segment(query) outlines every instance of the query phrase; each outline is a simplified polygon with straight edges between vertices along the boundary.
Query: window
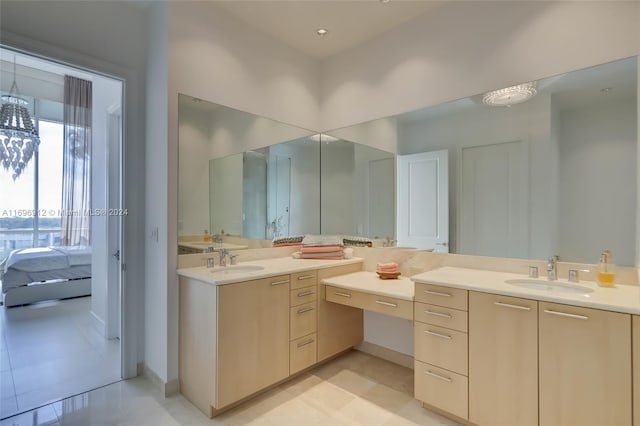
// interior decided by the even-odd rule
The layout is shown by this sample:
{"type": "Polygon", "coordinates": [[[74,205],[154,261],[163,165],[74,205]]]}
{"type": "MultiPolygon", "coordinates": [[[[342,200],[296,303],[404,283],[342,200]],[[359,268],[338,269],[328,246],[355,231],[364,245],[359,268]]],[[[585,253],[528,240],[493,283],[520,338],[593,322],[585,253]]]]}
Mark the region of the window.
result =
{"type": "Polygon", "coordinates": [[[9,173],[0,168],[0,259],[4,258],[12,249],[56,245],[60,242],[63,151],[63,123],[51,120],[37,119],[40,138],[41,142],[38,151],[21,176],[14,181],[9,173]]]}

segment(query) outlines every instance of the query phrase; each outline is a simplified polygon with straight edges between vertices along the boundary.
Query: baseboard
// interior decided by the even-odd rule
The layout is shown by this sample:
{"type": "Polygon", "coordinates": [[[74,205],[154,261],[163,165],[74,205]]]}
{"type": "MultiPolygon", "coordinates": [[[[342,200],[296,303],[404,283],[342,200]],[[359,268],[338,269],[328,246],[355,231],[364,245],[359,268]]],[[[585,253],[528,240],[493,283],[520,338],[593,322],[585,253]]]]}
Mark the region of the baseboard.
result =
{"type": "Polygon", "coordinates": [[[106,323],[98,316],[91,310],[90,312],[92,325],[93,327],[102,337],[107,338],[107,330],[106,323]]]}
{"type": "Polygon", "coordinates": [[[179,381],[176,379],[170,381],[166,383],[151,369],[144,363],[138,364],[138,369],[142,371],[142,375],[145,377],[151,382],[153,386],[160,390],[165,397],[168,397],[177,394],[179,391],[179,381]]]}
{"type": "Polygon", "coordinates": [[[414,368],[414,359],[412,356],[369,342],[364,341],[354,348],[356,349],[374,356],[413,370],[414,368]]]}

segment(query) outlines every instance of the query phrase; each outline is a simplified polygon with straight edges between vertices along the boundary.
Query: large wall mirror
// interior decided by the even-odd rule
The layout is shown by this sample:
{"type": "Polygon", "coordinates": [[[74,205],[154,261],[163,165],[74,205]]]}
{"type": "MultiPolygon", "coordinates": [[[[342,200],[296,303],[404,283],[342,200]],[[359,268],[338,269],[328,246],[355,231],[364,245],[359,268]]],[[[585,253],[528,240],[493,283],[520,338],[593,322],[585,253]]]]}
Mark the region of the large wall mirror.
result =
{"type": "MultiPolygon", "coordinates": [[[[634,265],[637,234],[636,226],[638,142],[638,58],[633,57],[545,79],[534,82],[537,94],[527,101],[507,107],[485,105],[482,94],[385,119],[396,129],[398,161],[398,239],[402,245],[411,245],[416,235],[437,241],[440,233],[449,235],[435,250],[463,254],[542,259],[556,253],[565,261],[594,263],[603,249],[612,249],[617,264],[634,265]],[[437,157],[443,153],[448,156],[446,179],[439,179],[437,157]],[[403,191],[411,194],[403,205],[403,191]]],[[[328,134],[352,133],[354,142],[366,143],[370,135],[352,130],[367,128],[365,123],[328,134]]]]}
{"type": "Polygon", "coordinates": [[[223,234],[248,240],[269,240],[279,236],[303,235],[308,233],[341,234],[374,237],[393,237],[395,225],[395,157],[392,153],[366,145],[357,144],[344,138],[332,137],[198,99],[191,96],[179,94],[179,144],[178,225],[179,247],[200,251],[210,245],[202,241],[206,230],[209,235],[223,234]]]}

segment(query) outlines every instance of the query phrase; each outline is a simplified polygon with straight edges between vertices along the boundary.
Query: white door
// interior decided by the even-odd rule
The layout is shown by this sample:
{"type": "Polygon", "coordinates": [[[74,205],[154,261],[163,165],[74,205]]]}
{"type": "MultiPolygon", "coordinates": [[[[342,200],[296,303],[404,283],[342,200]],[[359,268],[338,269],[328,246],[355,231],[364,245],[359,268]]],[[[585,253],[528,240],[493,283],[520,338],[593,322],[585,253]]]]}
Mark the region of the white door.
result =
{"type": "Polygon", "coordinates": [[[462,149],[462,166],[460,206],[460,226],[459,253],[477,255],[504,257],[529,257],[529,220],[528,215],[529,191],[528,146],[525,141],[509,142],[462,149]]]}
{"type": "Polygon", "coordinates": [[[432,249],[438,252],[448,253],[449,247],[449,217],[448,206],[449,202],[448,177],[448,150],[398,156],[397,177],[398,188],[397,229],[398,246],[408,246],[423,249],[432,249]]]}
{"type": "Polygon", "coordinates": [[[111,255],[107,270],[107,316],[106,331],[108,339],[120,338],[121,324],[121,298],[122,264],[123,255],[122,248],[122,220],[125,213],[122,209],[121,172],[121,122],[120,109],[109,114],[107,120],[108,166],[109,170],[108,185],[108,207],[113,214],[108,214],[108,251],[111,255]]]}

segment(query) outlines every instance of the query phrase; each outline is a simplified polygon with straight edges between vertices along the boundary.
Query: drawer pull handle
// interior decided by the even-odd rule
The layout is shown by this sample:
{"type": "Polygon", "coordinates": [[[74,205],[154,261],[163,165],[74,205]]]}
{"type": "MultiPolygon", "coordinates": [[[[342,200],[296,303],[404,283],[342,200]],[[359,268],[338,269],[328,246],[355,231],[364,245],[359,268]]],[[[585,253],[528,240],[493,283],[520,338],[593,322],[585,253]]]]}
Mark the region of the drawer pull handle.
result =
{"type": "Polygon", "coordinates": [[[296,279],[300,280],[304,280],[314,278],[314,275],[303,275],[305,276],[300,276],[296,279]]]}
{"type": "Polygon", "coordinates": [[[452,382],[452,379],[435,373],[431,371],[426,371],[425,374],[439,379],[450,383],[452,382]]]}
{"type": "Polygon", "coordinates": [[[312,291],[307,291],[305,292],[299,293],[298,292],[297,297],[303,297],[314,294],[314,292],[312,291]]]}
{"type": "Polygon", "coordinates": [[[299,348],[306,346],[314,342],[315,340],[313,339],[311,339],[305,342],[300,343],[296,346],[299,348]]]}
{"type": "Polygon", "coordinates": [[[307,307],[307,308],[300,309],[296,312],[299,314],[305,313],[311,311],[315,309],[311,307],[307,307]]]}
{"type": "Polygon", "coordinates": [[[273,282],[272,281],[271,286],[275,286],[280,285],[289,284],[289,280],[282,280],[284,281],[279,281],[273,282]]]}
{"type": "Polygon", "coordinates": [[[587,316],[572,314],[561,312],[550,310],[544,310],[545,313],[554,315],[576,319],[584,320],[588,320],[590,318],[587,316]]]}
{"type": "Polygon", "coordinates": [[[439,317],[448,318],[446,319],[450,319],[453,317],[449,314],[441,313],[428,310],[423,311],[427,314],[439,317]]]}
{"type": "Polygon", "coordinates": [[[440,292],[428,290],[424,290],[424,292],[428,294],[433,295],[444,297],[451,297],[451,294],[447,293],[440,292]]]}
{"type": "Polygon", "coordinates": [[[427,330],[425,333],[431,335],[449,340],[453,339],[452,338],[451,336],[427,330]]]}
{"type": "Polygon", "coordinates": [[[343,293],[339,292],[335,292],[334,294],[342,297],[346,297],[350,298],[352,297],[351,294],[343,293]]]}
{"type": "Polygon", "coordinates": [[[375,302],[382,305],[392,307],[397,307],[398,305],[393,303],[387,302],[376,300],[375,302]]]}
{"type": "Polygon", "coordinates": [[[514,309],[521,310],[530,311],[531,309],[530,307],[517,305],[509,304],[501,302],[494,302],[495,305],[498,306],[514,309]]]}

